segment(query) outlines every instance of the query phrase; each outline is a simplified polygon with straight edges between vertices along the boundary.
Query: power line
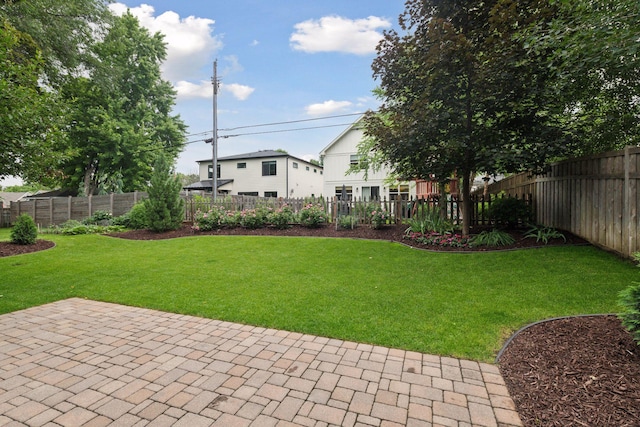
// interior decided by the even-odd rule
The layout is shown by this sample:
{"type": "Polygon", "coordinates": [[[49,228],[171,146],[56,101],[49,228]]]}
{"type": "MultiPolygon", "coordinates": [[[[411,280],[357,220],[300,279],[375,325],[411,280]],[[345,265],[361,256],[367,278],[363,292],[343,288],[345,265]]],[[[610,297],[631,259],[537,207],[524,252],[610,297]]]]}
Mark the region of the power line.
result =
{"type": "Polygon", "coordinates": [[[353,123],[344,123],[340,124],[328,125],[311,127],[288,129],[276,130],[270,131],[254,132],[250,132],[238,134],[224,135],[218,136],[221,138],[229,138],[242,136],[253,135],[268,134],[289,132],[298,131],[326,128],[334,127],[347,126],[351,125],[353,123]]]}
{"type": "MultiPolygon", "coordinates": [[[[361,115],[365,113],[352,113],[340,115],[328,116],[316,118],[277,122],[259,124],[242,126],[231,128],[219,129],[219,131],[227,131],[252,128],[287,124],[291,124],[345,117],[361,115]]],[[[257,132],[250,132],[227,135],[220,135],[219,138],[223,139],[242,136],[291,132],[336,127],[347,126],[353,123],[343,123],[341,124],[326,125],[318,126],[278,130],[257,132]]],[[[184,145],[189,145],[194,143],[203,142],[210,143],[212,138],[199,138],[197,139],[185,142],[184,145]]],[[[187,138],[194,136],[207,135],[212,133],[212,130],[186,135],[187,138]]]]}
{"type": "Polygon", "coordinates": [[[334,118],[338,118],[352,116],[362,115],[365,113],[352,113],[348,114],[329,116],[307,119],[296,120],[290,121],[276,122],[260,124],[241,126],[232,128],[218,129],[221,131],[231,131],[241,129],[269,126],[298,123],[305,122],[323,120],[334,118]]]}

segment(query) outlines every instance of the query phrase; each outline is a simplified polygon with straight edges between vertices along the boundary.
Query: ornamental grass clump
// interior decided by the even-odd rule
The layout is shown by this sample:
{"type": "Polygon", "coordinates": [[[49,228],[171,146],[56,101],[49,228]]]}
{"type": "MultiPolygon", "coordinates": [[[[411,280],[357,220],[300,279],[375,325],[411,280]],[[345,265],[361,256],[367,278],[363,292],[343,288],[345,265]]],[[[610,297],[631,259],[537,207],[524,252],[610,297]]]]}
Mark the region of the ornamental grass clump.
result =
{"type": "Polygon", "coordinates": [[[541,242],[547,244],[551,239],[560,238],[566,242],[566,238],[562,233],[551,227],[539,226],[532,226],[523,237],[528,238],[535,238],[537,242],[541,242]]]}
{"type": "Polygon", "coordinates": [[[356,219],[354,216],[350,215],[343,215],[336,218],[338,228],[345,229],[352,229],[356,228],[356,219]]]}
{"type": "Polygon", "coordinates": [[[487,246],[492,247],[507,246],[515,243],[515,239],[508,233],[500,230],[495,229],[490,231],[484,231],[472,238],[471,237],[470,244],[473,246],[487,246]]]}

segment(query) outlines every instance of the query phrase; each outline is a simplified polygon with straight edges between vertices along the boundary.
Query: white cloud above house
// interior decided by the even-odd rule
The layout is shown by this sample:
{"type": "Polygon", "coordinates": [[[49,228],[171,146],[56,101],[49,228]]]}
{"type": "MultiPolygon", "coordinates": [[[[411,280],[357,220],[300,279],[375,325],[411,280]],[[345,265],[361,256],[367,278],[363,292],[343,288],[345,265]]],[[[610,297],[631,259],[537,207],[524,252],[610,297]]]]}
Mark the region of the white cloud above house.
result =
{"type": "Polygon", "coordinates": [[[322,103],[318,103],[309,105],[304,109],[308,115],[315,116],[329,115],[334,113],[343,112],[353,105],[353,103],[349,101],[341,101],[329,100],[322,103]]]}
{"type": "Polygon", "coordinates": [[[164,35],[164,40],[167,44],[167,59],[162,65],[163,76],[167,79],[173,81],[190,78],[196,74],[200,68],[211,62],[212,56],[224,46],[220,37],[213,35],[213,26],[215,20],[190,16],[182,19],[177,12],[167,11],[155,17],[155,8],[145,3],[137,7],[128,8],[124,3],[113,3],[108,6],[115,15],[125,14],[128,9],[140,21],[141,25],[153,33],[159,32],[164,35]]]}
{"type": "Polygon", "coordinates": [[[316,20],[309,20],[298,23],[294,27],[295,31],[290,38],[290,44],[293,49],[309,53],[328,52],[340,52],[361,55],[375,53],[375,48],[383,36],[381,31],[392,26],[391,22],[386,19],[373,16],[363,19],[350,19],[338,16],[326,16],[316,20]]]}

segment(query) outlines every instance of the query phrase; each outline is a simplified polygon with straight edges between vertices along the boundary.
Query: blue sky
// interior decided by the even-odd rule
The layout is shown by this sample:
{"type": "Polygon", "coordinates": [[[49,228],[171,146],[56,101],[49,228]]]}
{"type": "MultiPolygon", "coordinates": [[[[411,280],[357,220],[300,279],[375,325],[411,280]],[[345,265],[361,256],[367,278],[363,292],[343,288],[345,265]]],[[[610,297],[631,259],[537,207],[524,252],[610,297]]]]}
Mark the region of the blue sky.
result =
{"type": "MultiPolygon", "coordinates": [[[[294,156],[306,159],[319,159],[319,152],[344,130],[357,116],[225,131],[234,128],[268,123],[297,121],[357,113],[376,108],[378,104],[371,91],[377,86],[372,76],[371,64],[375,56],[375,48],[384,30],[398,28],[398,17],[404,10],[404,0],[156,0],[150,1],[127,0],[110,6],[114,13],[124,13],[128,8],[149,31],[164,33],[168,56],[162,67],[164,78],[173,84],[178,93],[175,111],[188,126],[189,143],[176,164],[177,172],[197,173],[196,160],[211,159],[212,147],[201,140],[211,137],[213,126],[212,88],[213,62],[216,58],[221,86],[218,98],[218,127],[220,136],[318,126],[343,125],[312,130],[219,138],[218,155],[223,156],[268,149],[284,149],[294,156]]],[[[20,181],[6,179],[1,185],[13,185],[20,181]]]]}
{"type": "MultiPolygon", "coordinates": [[[[291,124],[224,131],[233,128],[268,123],[315,119],[329,116],[359,113],[378,106],[372,92],[376,85],[372,77],[371,63],[375,56],[375,47],[385,29],[397,28],[397,21],[404,8],[404,0],[229,0],[159,0],[142,2],[128,0],[111,6],[114,12],[122,14],[128,7],[146,28],[163,33],[168,46],[168,59],[163,65],[163,76],[179,91],[175,110],[187,124],[190,143],[177,161],[177,171],[185,173],[197,172],[196,160],[211,158],[211,146],[199,140],[210,137],[213,126],[212,88],[213,62],[216,58],[221,86],[218,98],[218,120],[219,136],[307,127],[349,124],[358,117],[353,116],[291,124]]],[[[347,127],[338,126],[312,130],[220,138],[218,152],[222,156],[266,149],[285,149],[292,155],[306,159],[319,157],[319,152],[347,127]]]]}

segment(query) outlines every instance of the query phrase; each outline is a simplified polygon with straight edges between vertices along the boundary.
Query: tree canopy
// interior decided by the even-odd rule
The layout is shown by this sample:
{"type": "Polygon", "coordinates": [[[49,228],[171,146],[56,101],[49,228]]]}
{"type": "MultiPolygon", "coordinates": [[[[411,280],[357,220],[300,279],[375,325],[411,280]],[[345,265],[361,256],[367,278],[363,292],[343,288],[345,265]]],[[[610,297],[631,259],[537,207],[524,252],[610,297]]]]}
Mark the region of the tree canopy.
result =
{"type": "Polygon", "coordinates": [[[542,168],[548,159],[562,155],[572,142],[559,126],[558,107],[552,103],[547,89],[549,73],[545,65],[526,53],[524,43],[513,37],[520,28],[550,19],[555,12],[542,0],[517,1],[507,0],[457,2],[453,1],[408,0],[405,12],[399,19],[403,34],[388,30],[378,47],[378,54],[373,64],[374,77],[379,78],[382,104],[378,112],[367,114],[364,120],[365,133],[376,151],[395,174],[405,179],[435,177],[442,182],[455,173],[462,178],[463,234],[469,234],[471,178],[475,172],[497,173],[542,168]]]}
{"type": "Polygon", "coordinates": [[[29,180],[37,181],[51,173],[50,165],[57,163],[64,154],[59,148],[64,139],[64,107],[59,105],[57,94],[40,89],[39,82],[44,62],[39,48],[32,38],[27,34],[20,32],[5,20],[0,25],[0,144],[0,177],[20,175],[29,180]]]}
{"type": "Polygon", "coordinates": [[[638,39],[640,32],[640,2],[633,0],[607,0],[595,2],[588,0],[554,0],[560,11],[549,25],[535,25],[523,31],[521,36],[525,41],[529,54],[544,58],[553,77],[553,88],[555,99],[565,107],[565,126],[581,141],[574,151],[576,155],[597,153],[640,143],[640,128],[638,120],[640,116],[640,104],[637,99],[640,92],[640,43],[638,39]]]}
{"type": "Polygon", "coordinates": [[[161,34],[149,34],[130,13],[120,17],[111,15],[104,0],[33,0],[27,1],[1,0],[0,8],[0,91],[3,95],[0,99],[0,144],[0,176],[17,175],[29,182],[78,189],[87,194],[96,191],[130,191],[144,188],[149,181],[155,157],[162,152],[174,161],[184,144],[185,125],[179,117],[171,114],[176,95],[170,83],[161,79],[160,66],[166,55],[166,48],[161,34]]]}
{"type": "Polygon", "coordinates": [[[91,78],[78,77],[65,86],[64,94],[72,106],[73,124],[69,128],[70,157],[62,164],[65,175],[63,183],[68,188],[82,188],[84,194],[91,194],[97,190],[112,191],[131,191],[144,187],[151,177],[152,165],[156,156],[161,152],[174,159],[182,148],[185,127],[179,117],[169,115],[174,104],[175,93],[171,85],[161,78],[160,65],[166,54],[161,34],[150,35],[130,13],[115,19],[104,40],[92,47],[98,60],[92,70],[91,78]]]}

